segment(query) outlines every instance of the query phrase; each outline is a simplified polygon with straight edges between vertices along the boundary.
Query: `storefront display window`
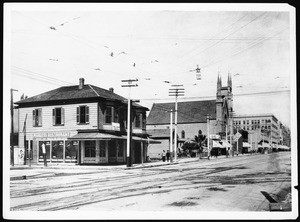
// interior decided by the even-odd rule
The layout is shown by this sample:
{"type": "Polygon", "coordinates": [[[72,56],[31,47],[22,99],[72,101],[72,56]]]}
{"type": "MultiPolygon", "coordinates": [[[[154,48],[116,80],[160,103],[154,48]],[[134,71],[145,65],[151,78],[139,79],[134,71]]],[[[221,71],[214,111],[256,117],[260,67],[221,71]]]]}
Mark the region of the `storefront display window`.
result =
{"type": "Polygon", "coordinates": [[[104,140],[100,141],[100,157],[106,157],[106,146],[105,148],[106,141],[102,141],[104,140]]]}
{"type": "Polygon", "coordinates": [[[117,142],[118,144],[118,157],[123,157],[124,152],[123,141],[119,141],[117,142]]]}
{"type": "Polygon", "coordinates": [[[43,157],[42,146],[43,142],[45,144],[46,152],[46,157],[49,161],[50,157],[50,141],[39,141],[39,161],[43,161],[43,157]]]}
{"type": "Polygon", "coordinates": [[[77,154],[79,147],[79,142],[77,141],[66,141],[65,152],[65,162],[76,162],[77,160],[77,154]]]}
{"type": "Polygon", "coordinates": [[[52,154],[51,156],[52,160],[57,161],[63,161],[63,152],[64,146],[63,141],[52,141],[52,154]]]}

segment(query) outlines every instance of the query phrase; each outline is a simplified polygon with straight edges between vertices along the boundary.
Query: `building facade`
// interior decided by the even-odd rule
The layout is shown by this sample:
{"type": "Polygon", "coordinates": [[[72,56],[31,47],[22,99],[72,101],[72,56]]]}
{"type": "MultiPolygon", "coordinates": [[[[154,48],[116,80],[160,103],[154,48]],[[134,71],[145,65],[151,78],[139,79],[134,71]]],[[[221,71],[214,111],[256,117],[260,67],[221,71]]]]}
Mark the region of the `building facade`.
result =
{"type": "MultiPolygon", "coordinates": [[[[24,149],[26,156],[25,161],[31,158],[32,163],[38,164],[43,162],[42,146],[45,145],[47,162],[62,163],[93,164],[109,164],[126,163],[127,147],[126,143],[127,137],[127,99],[124,98],[114,93],[112,88],[107,90],[88,84],[84,84],[84,79],[80,78],[79,85],[62,87],[36,96],[21,100],[15,103],[19,111],[18,117],[19,133],[19,147],[24,149]]],[[[134,164],[142,161],[146,161],[148,141],[146,130],[146,114],[147,108],[133,102],[131,111],[132,129],[131,157],[134,164]]]]}
{"type": "Polygon", "coordinates": [[[285,133],[288,129],[282,125],[276,117],[272,114],[255,114],[253,115],[238,115],[233,117],[233,123],[234,127],[248,131],[249,135],[248,139],[254,149],[257,149],[258,144],[264,143],[268,143],[269,145],[274,144],[282,144],[282,141],[284,140],[288,141],[289,136],[286,132],[284,137],[283,135],[285,130],[285,133]]]}

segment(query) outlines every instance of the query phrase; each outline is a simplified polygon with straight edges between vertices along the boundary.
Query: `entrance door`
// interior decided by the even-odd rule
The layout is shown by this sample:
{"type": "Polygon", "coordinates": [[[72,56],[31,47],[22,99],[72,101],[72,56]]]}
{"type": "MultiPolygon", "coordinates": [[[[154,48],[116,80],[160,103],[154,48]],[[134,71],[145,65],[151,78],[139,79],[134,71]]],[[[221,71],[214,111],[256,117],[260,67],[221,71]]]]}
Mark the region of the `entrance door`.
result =
{"type": "Polygon", "coordinates": [[[134,163],[141,163],[141,142],[135,142],[134,147],[134,163]]]}
{"type": "Polygon", "coordinates": [[[109,141],[108,142],[108,162],[111,163],[116,163],[117,161],[117,152],[116,141],[111,140],[109,141]]]}

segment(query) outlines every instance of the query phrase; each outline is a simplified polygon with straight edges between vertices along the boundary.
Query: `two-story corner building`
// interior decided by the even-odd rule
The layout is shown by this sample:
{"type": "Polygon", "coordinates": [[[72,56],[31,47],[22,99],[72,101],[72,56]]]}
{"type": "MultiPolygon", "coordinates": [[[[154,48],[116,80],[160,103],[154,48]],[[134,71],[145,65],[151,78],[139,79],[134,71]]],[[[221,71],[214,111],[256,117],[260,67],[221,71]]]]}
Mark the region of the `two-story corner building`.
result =
{"type": "MultiPolygon", "coordinates": [[[[48,162],[63,163],[68,163],[72,162],[80,164],[107,164],[126,163],[127,117],[127,99],[114,93],[111,87],[109,91],[90,84],[84,84],[84,79],[80,78],[79,85],[61,87],[17,102],[19,113],[19,148],[25,147],[28,159],[28,147],[31,151],[30,156],[32,163],[42,163],[43,159],[42,150],[42,144],[46,145],[46,156],[48,162]]],[[[133,102],[131,111],[132,119],[132,138],[131,155],[133,163],[137,163],[142,161],[146,161],[147,153],[146,114],[147,108],[133,102]]]]}
{"type": "MultiPolygon", "coordinates": [[[[179,146],[186,141],[192,141],[198,133],[200,129],[204,135],[207,135],[207,114],[209,117],[209,135],[219,135],[221,139],[225,139],[226,135],[226,125],[228,135],[229,135],[232,123],[231,118],[231,114],[233,110],[232,105],[232,81],[230,76],[228,76],[227,86],[222,86],[221,77],[218,76],[217,83],[217,91],[215,100],[190,101],[184,102],[178,102],[177,115],[177,133],[179,146]]],[[[154,138],[162,143],[158,144],[152,144],[149,148],[149,156],[156,159],[162,152],[162,150],[168,150],[170,145],[170,111],[175,111],[175,103],[154,103],[147,118],[147,132],[153,140],[154,138]]],[[[174,125],[175,119],[175,115],[174,114],[172,122],[174,125]]]]}

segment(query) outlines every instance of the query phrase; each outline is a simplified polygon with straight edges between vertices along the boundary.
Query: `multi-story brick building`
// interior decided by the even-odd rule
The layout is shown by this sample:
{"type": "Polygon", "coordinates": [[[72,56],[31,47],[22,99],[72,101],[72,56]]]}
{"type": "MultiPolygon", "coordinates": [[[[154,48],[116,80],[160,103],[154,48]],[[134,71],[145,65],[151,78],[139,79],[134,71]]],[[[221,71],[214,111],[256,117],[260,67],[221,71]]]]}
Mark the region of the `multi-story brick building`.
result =
{"type": "MultiPolygon", "coordinates": [[[[257,149],[258,143],[263,143],[261,142],[268,143],[269,145],[274,144],[281,144],[281,136],[283,139],[283,136],[279,134],[282,134],[283,132],[284,131],[279,129],[283,128],[281,123],[278,120],[273,114],[267,113],[268,114],[238,115],[234,116],[233,121],[233,125],[237,128],[239,128],[248,131],[249,135],[248,139],[254,149],[257,149]]],[[[286,139],[290,136],[285,136],[286,139]]]]}
{"type": "MultiPolygon", "coordinates": [[[[19,147],[28,150],[29,146],[32,151],[30,155],[33,163],[39,163],[43,161],[42,150],[42,144],[46,145],[46,157],[49,162],[56,162],[60,163],[73,162],[80,164],[121,163],[126,163],[127,99],[114,93],[112,88],[107,90],[88,84],[84,84],[84,79],[81,78],[79,84],[74,86],[65,86],[16,102],[19,112],[18,116],[19,134],[19,147]]],[[[147,152],[146,115],[147,108],[134,103],[132,105],[132,125],[133,131],[132,153],[133,162],[141,162],[141,160],[146,160],[147,152]]]]}

